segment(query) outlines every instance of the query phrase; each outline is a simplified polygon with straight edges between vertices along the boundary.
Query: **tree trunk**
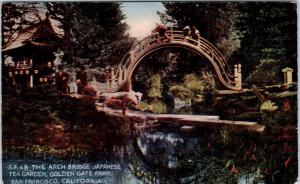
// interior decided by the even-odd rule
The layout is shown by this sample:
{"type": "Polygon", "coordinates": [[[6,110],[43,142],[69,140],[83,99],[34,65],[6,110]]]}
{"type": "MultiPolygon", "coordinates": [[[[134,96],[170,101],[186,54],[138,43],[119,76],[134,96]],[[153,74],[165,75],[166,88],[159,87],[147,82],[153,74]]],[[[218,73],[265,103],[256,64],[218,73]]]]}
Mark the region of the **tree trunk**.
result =
{"type": "Polygon", "coordinates": [[[64,19],[64,23],[63,27],[64,31],[64,60],[67,64],[71,64],[72,62],[73,55],[71,49],[71,16],[71,9],[72,7],[71,3],[67,3],[65,4],[64,19]]]}

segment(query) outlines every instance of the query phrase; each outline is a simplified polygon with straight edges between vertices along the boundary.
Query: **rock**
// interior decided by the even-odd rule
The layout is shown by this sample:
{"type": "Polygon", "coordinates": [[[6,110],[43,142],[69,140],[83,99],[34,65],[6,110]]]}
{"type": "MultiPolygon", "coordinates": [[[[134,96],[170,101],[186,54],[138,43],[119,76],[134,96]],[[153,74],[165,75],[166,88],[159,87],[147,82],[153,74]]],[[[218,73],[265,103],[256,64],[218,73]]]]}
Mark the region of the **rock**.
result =
{"type": "Polygon", "coordinates": [[[84,87],[83,91],[84,95],[91,96],[96,96],[97,92],[94,88],[93,86],[89,85],[88,85],[84,87]]]}
{"type": "Polygon", "coordinates": [[[142,97],[142,93],[138,92],[130,91],[132,92],[125,92],[107,93],[103,93],[99,95],[99,98],[103,100],[104,101],[103,104],[105,105],[109,103],[110,104],[116,102],[118,107],[121,104],[119,104],[120,102],[124,103],[123,102],[127,105],[132,105],[136,106],[136,105],[140,104],[142,97]]]}
{"type": "Polygon", "coordinates": [[[184,101],[177,98],[175,98],[174,102],[175,100],[175,105],[174,103],[175,107],[173,108],[178,109],[179,109],[183,107],[189,107],[191,105],[191,101],[184,101]]]}

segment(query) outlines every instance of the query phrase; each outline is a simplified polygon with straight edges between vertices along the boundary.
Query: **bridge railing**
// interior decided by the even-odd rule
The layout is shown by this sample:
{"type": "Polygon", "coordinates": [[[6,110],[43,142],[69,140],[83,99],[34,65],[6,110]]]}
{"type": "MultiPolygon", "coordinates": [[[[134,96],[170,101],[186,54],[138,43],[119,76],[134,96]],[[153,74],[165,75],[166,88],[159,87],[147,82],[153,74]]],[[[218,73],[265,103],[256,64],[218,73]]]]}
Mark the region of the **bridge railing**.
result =
{"type": "Polygon", "coordinates": [[[227,61],[226,60],[222,54],[218,51],[218,49],[205,39],[202,37],[199,38],[199,40],[195,40],[189,37],[183,35],[183,31],[173,31],[169,34],[171,39],[172,40],[179,41],[183,41],[194,45],[200,48],[201,49],[211,57],[211,59],[215,61],[222,70],[220,71],[223,71],[223,74],[228,81],[228,82],[233,83],[235,82],[232,80],[233,76],[232,71],[228,65],[227,61]]]}
{"type": "Polygon", "coordinates": [[[131,70],[132,65],[131,65],[135,58],[139,57],[146,50],[154,47],[159,44],[164,44],[168,42],[184,42],[192,45],[195,47],[197,47],[206,53],[217,65],[220,69],[222,75],[225,80],[232,85],[236,84],[235,83],[233,73],[226,60],[223,55],[219,52],[217,48],[204,38],[200,37],[199,40],[195,40],[189,37],[184,35],[182,30],[177,30],[177,28],[171,28],[171,30],[167,31],[165,35],[168,35],[168,39],[164,37],[159,37],[158,33],[154,33],[147,37],[146,37],[138,42],[133,46],[128,54],[124,56],[121,62],[116,71],[116,78],[112,80],[112,84],[119,85],[127,78],[124,76],[124,72],[131,70]]]}
{"type": "MultiPolygon", "coordinates": [[[[175,30],[171,30],[166,32],[171,42],[172,41],[177,41],[189,43],[201,49],[211,57],[211,59],[215,61],[218,65],[223,73],[222,73],[229,82],[234,83],[233,79],[232,81],[233,76],[232,71],[228,65],[225,58],[224,57],[218,50],[218,49],[205,39],[201,37],[200,36],[199,40],[195,40],[186,36],[184,36],[183,31],[175,30]]],[[[155,33],[143,39],[134,45],[131,50],[134,57],[138,56],[139,54],[140,53],[154,44],[158,44],[163,42],[165,42],[160,40],[163,39],[159,37],[157,33],[155,33]]]]}

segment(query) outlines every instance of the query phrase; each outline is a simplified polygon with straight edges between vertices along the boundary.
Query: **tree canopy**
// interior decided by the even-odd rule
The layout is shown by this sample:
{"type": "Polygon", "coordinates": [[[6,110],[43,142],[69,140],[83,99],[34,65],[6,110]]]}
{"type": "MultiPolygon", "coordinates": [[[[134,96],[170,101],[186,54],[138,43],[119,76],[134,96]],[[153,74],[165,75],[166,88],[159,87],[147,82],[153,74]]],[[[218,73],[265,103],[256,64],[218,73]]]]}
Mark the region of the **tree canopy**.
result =
{"type": "MultiPolygon", "coordinates": [[[[257,77],[252,77],[254,73],[259,73],[257,66],[261,66],[262,61],[265,67],[266,60],[272,60],[270,67],[276,62],[277,67],[270,69],[278,76],[282,68],[288,66],[297,69],[297,25],[296,4],[291,2],[213,2],[199,2],[195,3],[185,2],[165,2],[164,5],[167,11],[159,13],[163,22],[171,22],[182,28],[187,25],[194,25],[200,30],[201,36],[207,39],[219,48],[228,60],[232,63],[241,63],[243,76],[248,79],[247,81],[251,83],[264,83],[268,81],[273,81],[274,75],[270,75],[269,79],[257,81],[257,77]]],[[[278,82],[278,78],[274,82],[278,82]]]]}
{"type": "Polygon", "coordinates": [[[120,8],[120,3],[78,2],[54,2],[32,3],[12,3],[8,2],[2,4],[2,45],[3,47],[12,40],[14,35],[25,27],[36,23],[40,21],[46,16],[58,22],[58,28],[62,29],[64,34],[63,37],[64,42],[61,47],[64,53],[64,61],[69,64],[76,64],[77,63],[103,67],[106,65],[112,65],[118,63],[129,49],[134,41],[127,33],[128,25],[123,21],[125,17],[120,8]]]}
{"type": "MultiPolygon", "coordinates": [[[[207,39],[215,45],[224,55],[231,64],[242,63],[242,68],[243,78],[250,83],[262,83],[262,85],[271,81],[278,82],[281,80],[281,69],[285,67],[290,67],[297,71],[297,24],[296,3],[288,2],[169,2],[164,2],[165,12],[157,12],[164,23],[171,22],[182,28],[187,25],[195,26],[199,29],[201,36],[207,39]],[[260,65],[271,69],[273,74],[263,80],[259,80],[258,74],[263,76],[264,70],[259,69],[260,65]],[[271,67],[275,65],[279,67],[271,67]]],[[[74,64],[78,63],[93,66],[98,66],[102,67],[119,63],[124,55],[130,48],[135,40],[127,34],[128,25],[124,22],[125,17],[120,7],[121,3],[109,2],[54,2],[32,3],[7,2],[2,4],[2,46],[5,46],[13,37],[16,32],[27,26],[35,23],[42,19],[42,14],[46,14],[51,18],[59,22],[59,26],[64,32],[64,42],[61,47],[64,52],[64,61],[70,64],[74,64]]]]}
{"type": "Polygon", "coordinates": [[[38,8],[37,9],[36,3],[16,3],[8,2],[2,4],[2,47],[5,47],[9,43],[15,39],[17,32],[28,26],[36,23],[41,20],[41,16],[40,16],[38,8]]]}
{"type": "Polygon", "coordinates": [[[71,63],[78,62],[88,64],[95,66],[104,66],[108,64],[115,64],[119,62],[123,56],[131,46],[133,41],[126,33],[128,26],[123,21],[125,17],[121,11],[120,7],[120,3],[99,3],[91,2],[85,3],[81,2],[71,3],[64,3],[56,2],[54,3],[46,3],[47,9],[51,17],[59,21],[65,33],[65,52],[68,56],[64,58],[71,63]]]}

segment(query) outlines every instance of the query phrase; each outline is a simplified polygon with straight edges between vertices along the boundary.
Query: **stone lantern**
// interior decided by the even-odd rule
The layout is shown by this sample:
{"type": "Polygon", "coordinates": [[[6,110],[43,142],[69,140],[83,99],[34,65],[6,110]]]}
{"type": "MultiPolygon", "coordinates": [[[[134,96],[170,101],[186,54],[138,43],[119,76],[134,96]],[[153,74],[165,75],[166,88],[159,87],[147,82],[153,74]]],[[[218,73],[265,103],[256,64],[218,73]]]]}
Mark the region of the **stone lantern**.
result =
{"type": "Polygon", "coordinates": [[[284,84],[288,84],[287,85],[292,83],[293,81],[292,72],[293,74],[293,69],[292,69],[288,67],[287,67],[283,69],[282,70],[284,77],[284,84]]]}

